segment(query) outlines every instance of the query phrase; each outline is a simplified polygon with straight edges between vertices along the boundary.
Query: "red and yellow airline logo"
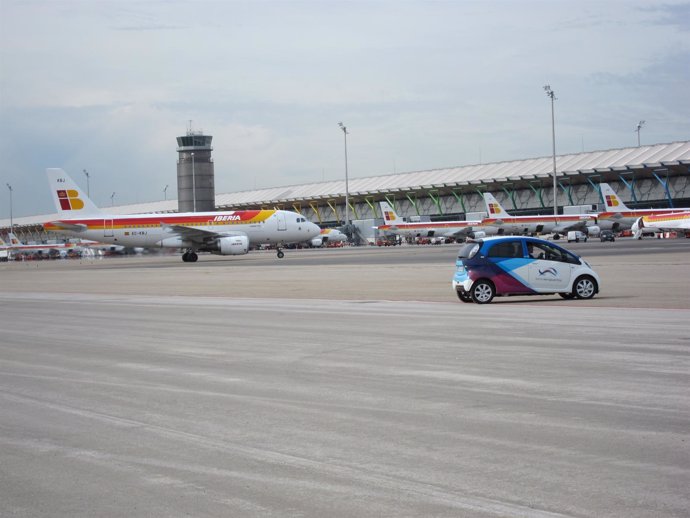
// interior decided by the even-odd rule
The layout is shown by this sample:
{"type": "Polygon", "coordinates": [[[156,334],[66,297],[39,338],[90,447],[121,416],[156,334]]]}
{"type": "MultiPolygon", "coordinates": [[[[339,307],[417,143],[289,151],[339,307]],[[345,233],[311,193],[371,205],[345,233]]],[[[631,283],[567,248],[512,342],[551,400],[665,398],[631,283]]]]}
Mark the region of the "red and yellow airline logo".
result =
{"type": "Polygon", "coordinates": [[[498,204],[496,203],[489,203],[488,205],[490,214],[496,214],[500,213],[500,209],[498,204]]]}
{"type": "Polygon", "coordinates": [[[619,202],[617,196],[615,195],[606,195],[606,202],[607,206],[611,207],[615,207],[619,206],[619,202]]]}
{"type": "Polygon", "coordinates": [[[64,210],[79,210],[84,208],[84,203],[79,197],[78,191],[74,190],[58,190],[57,193],[61,209],[64,210]]]}
{"type": "Polygon", "coordinates": [[[394,219],[391,212],[387,211],[384,211],[384,220],[386,221],[390,221],[394,219]]]}

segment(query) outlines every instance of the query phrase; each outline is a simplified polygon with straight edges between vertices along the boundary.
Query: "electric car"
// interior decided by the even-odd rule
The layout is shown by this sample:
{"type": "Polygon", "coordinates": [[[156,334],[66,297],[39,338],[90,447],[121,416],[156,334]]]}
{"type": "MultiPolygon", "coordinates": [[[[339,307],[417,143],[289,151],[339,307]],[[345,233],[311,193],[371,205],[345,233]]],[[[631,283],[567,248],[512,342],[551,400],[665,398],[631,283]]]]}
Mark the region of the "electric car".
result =
{"type": "Polygon", "coordinates": [[[529,295],[548,295],[557,294],[566,299],[589,299],[599,292],[601,284],[600,278],[587,262],[577,255],[551,242],[541,239],[523,236],[497,236],[467,241],[460,249],[456,262],[456,269],[452,282],[452,287],[461,301],[482,304],[490,303],[495,296],[529,295]]]}

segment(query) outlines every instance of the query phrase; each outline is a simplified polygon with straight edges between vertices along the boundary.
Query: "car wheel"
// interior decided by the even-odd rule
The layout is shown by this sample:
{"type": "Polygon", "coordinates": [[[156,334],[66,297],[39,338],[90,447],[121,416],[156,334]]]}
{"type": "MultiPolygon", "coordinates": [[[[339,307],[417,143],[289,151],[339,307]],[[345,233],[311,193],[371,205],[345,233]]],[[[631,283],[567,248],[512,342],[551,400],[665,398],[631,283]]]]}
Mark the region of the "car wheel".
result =
{"type": "Polygon", "coordinates": [[[597,286],[596,282],[592,277],[588,276],[580,276],[575,282],[573,286],[573,290],[572,295],[580,299],[590,299],[596,294],[597,290],[597,286]]]}
{"type": "Polygon", "coordinates": [[[466,292],[462,291],[456,291],[458,298],[463,302],[467,303],[471,303],[474,301],[473,300],[470,294],[466,292]]]}
{"type": "Polygon", "coordinates": [[[471,296],[475,303],[480,304],[487,304],[491,302],[495,295],[495,288],[490,282],[481,280],[476,282],[473,286],[471,290],[471,296]]]}

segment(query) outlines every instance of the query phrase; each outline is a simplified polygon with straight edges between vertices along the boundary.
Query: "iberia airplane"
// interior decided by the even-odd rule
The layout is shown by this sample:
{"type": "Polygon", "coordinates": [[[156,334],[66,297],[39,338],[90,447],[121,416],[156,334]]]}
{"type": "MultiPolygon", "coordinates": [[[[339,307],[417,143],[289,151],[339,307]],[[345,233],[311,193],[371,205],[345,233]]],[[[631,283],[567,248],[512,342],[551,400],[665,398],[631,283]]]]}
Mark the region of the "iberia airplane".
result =
{"type": "Polygon", "coordinates": [[[386,201],[380,201],[380,205],[384,220],[384,225],[374,227],[380,231],[389,232],[400,236],[413,238],[420,237],[444,237],[451,238],[474,237],[482,237],[487,234],[481,226],[481,221],[466,221],[462,220],[450,221],[422,222],[405,222],[386,201]]]}
{"type": "Polygon", "coordinates": [[[633,210],[627,207],[624,203],[611,187],[606,183],[600,183],[601,193],[606,206],[606,211],[597,215],[599,226],[603,229],[608,229],[616,231],[631,229],[632,225],[641,218],[645,217],[671,214],[690,210],[686,208],[638,209],[633,210]]]}
{"type": "Polygon", "coordinates": [[[7,235],[9,242],[6,246],[8,250],[16,254],[18,252],[25,253],[48,254],[58,252],[62,256],[66,255],[67,251],[79,249],[74,243],[35,244],[25,244],[17,238],[17,236],[11,232],[7,235]]]}
{"type": "Polygon", "coordinates": [[[131,247],[157,247],[183,249],[182,261],[195,262],[198,258],[197,251],[209,252],[222,255],[237,255],[246,254],[252,245],[267,244],[276,245],[278,258],[283,258],[282,245],[306,241],[319,235],[320,228],[297,213],[280,210],[249,210],[222,212],[199,212],[168,214],[115,215],[102,212],[62,169],[50,168],[47,172],[53,197],[60,219],[42,224],[46,230],[74,236],[81,238],[131,247]]]}
{"type": "Polygon", "coordinates": [[[690,211],[682,211],[684,212],[669,213],[667,214],[642,216],[632,225],[631,230],[636,233],[640,232],[643,229],[651,229],[659,231],[678,231],[676,230],[686,231],[690,230],[690,211]]]}
{"type": "Polygon", "coordinates": [[[495,227],[499,234],[535,234],[547,233],[562,234],[572,230],[594,230],[596,221],[594,215],[579,214],[554,216],[546,215],[511,216],[491,193],[484,193],[484,199],[488,214],[488,216],[481,223],[489,227],[495,227]]]}

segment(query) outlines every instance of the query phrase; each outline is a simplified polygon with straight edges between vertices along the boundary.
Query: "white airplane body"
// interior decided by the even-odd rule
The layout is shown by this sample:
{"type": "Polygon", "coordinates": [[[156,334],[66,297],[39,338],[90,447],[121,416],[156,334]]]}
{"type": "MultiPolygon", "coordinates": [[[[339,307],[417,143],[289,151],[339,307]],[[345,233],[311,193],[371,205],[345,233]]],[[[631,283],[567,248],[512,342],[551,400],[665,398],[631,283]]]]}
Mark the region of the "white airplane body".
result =
{"type": "Polygon", "coordinates": [[[186,249],[181,259],[186,262],[194,262],[198,259],[197,250],[222,255],[240,255],[248,253],[249,247],[264,244],[275,245],[278,249],[278,257],[283,257],[282,245],[307,241],[319,235],[320,228],[297,213],[283,210],[253,210],[164,214],[115,215],[101,212],[63,169],[47,169],[51,191],[60,219],[42,224],[46,230],[74,236],[79,238],[129,247],[186,249]]]}
{"type": "Polygon", "coordinates": [[[402,236],[407,238],[428,237],[464,238],[469,237],[482,237],[487,234],[480,221],[463,221],[459,220],[453,221],[421,222],[405,222],[387,202],[381,200],[380,205],[383,216],[384,224],[376,227],[377,230],[402,236]]]}
{"type": "MultiPolygon", "coordinates": [[[[600,183],[601,193],[605,203],[606,211],[597,215],[598,223],[601,228],[614,231],[618,231],[630,229],[641,218],[660,216],[687,211],[690,209],[686,208],[641,209],[630,209],[625,204],[611,187],[606,183],[600,183]]],[[[643,229],[638,228],[637,232],[643,229]]]]}
{"type": "Polygon", "coordinates": [[[690,231],[690,211],[683,211],[674,213],[651,215],[642,216],[632,224],[631,230],[637,233],[645,229],[652,229],[659,232],[674,231],[690,231]]]}
{"type": "Polygon", "coordinates": [[[33,244],[26,244],[19,240],[15,234],[10,231],[7,236],[9,243],[3,243],[2,247],[13,254],[20,253],[48,254],[58,252],[61,256],[65,256],[69,250],[77,250],[80,248],[73,243],[33,244]]]}
{"type": "Polygon", "coordinates": [[[589,227],[594,228],[595,220],[594,215],[585,215],[581,214],[553,216],[547,215],[523,216],[511,216],[491,193],[484,193],[484,199],[488,215],[481,223],[486,226],[494,228],[498,234],[539,234],[548,233],[563,234],[569,231],[578,230],[584,231],[589,227]]]}

